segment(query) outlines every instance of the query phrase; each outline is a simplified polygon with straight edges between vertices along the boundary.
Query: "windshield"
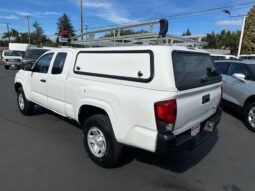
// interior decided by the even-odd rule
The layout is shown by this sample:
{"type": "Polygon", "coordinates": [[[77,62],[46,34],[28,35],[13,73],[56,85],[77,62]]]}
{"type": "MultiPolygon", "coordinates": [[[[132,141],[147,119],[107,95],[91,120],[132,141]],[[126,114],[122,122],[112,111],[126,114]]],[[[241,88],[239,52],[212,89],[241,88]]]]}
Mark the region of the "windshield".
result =
{"type": "Polygon", "coordinates": [[[176,84],[178,90],[183,90],[200,87],[203,86],[219,82],[221,82],[221,76],[217,71],[209,54],[197,53],[178,51],[174,52],[173,53],[173,60],[175,76],[176,84]]]}
{"type": "Polygon", "coordinates": [[[10,55],[10,51],[5,51],[4,54],[4,56],[9,56],[10,55]]]}
{"type": "Polygon", "coordinates": [[[255,77],[255,64],[250,64],[246,65],[250,68],[250,70],[253,74],[255,77]]]}
{"type": "Polygon", "coordinates": [[[5,52],[4,55],[7,56],[21,56],[22,57],[23,56],[25,52],[23,51],[7,51],[9,52],[5,52]]]}
{"type": "Polygon", "coordinates": [[[227,57],[221,56],[212,56],[213,60],[225,60],[226,58],[227,57]]]}
{"type": "Polygon", "coordinates": [[[36,60],[44,53],[48,51],[49,50],[43,49],[29,49],[31,50],[27,50],[25,54],[24,59],[31,60],[36,60]]]}
{"type": "Polygon", "coordinates": [[[255,60],[255,56],[240,56],[241,59],[246,60],[255,60]]]}

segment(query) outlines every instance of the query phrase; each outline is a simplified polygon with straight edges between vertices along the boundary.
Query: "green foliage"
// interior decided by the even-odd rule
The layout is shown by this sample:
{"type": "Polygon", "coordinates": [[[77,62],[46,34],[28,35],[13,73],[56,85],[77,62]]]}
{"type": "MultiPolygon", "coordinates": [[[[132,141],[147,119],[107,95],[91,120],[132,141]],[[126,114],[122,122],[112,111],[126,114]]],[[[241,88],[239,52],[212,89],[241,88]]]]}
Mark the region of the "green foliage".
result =
{"type": "MultiPolygon", "coordinates": [[[[142,30],[135,31],[133,30],[128,29],[124,30],[120,30],[120,35],[124,36],[127,35],[131,35],[145,33],[148,31],[142,30]]],[[[118,33],[118,31],[115,31],[115,33],[113,31],[110,33],[105,35],[104,37],[113,37],[114,35],[114,33],[116,37],[118,33]]]]}
{"type": "Polygon", "coordinates": [[[182,36],[191,36],[192,34],[189,29],[188,27],[187,31],[182,34],[182,36]]]}
{"type": "Polygon", "coordinates": [[[42,44],[42,43],[47,41],[47,37],[44,35],[44,31],[43,31],[42,27],[41,27],[39,22],[35,21],[33,24],[34,30],[31,34],[31,40],[32,44],[38,45],[42,44]]]}
{"type": "MultiPolygon", "coordinates": [[[[12,37],[17,38],[19,36],[19,32],[17,30],[13,29],[12,28],[9,32],[9,36],[12,37]]],[[[8,33],[6,33],[8,32],[4,33],[3,38],[6,38],[7,40],[8,36],[8,33]]]]}
{"type": "Polygon", "coordinates": [[[62,14],[64,15],[60,17],[57,22],[57,35],[58,35],[60,30],[62,29],[66,29],[69,30],[69,36],[68,36],[69,38],[75,36],[74,29],[70,19],[66,14],[62,14]]]}
{"type": "Polygon", "coordinates": [[[219,49],[227,49],[231,50],[231,54],[235,55],[237,54],[239,41],[240,35],[240,31],[230,31],[222,30],[221,32],[216,34],[214,31],[206,36],[209,36],[207,37],[208,45],[204,48],[219,49]]]}
{"type": "Polygon", "coordinates": [[[243,40],[242,49],[241,53],[244,54],[254,54],[255,52],[255,6],[253,6],[249,12],[246,20],[244,34],[243,40]]]}
{"type": "MultiPolygon", "coordinates": [[[[32,44],[39,46],[55,46],[55,43],[53,42],[44,35],[44,32],[39,22],[35,21],[33,24],[33,27],[34,29],[32,33],[30,33],[31,43],[32,44]]],[[[28,38],[29,40],[28,34],[27,32],[21,33],[23,32],[18,32],[17,30],[13,29],[11,29],[9,33],[9,36],[14,38],[13,42],[18,43],[28,43],[28,38]]],[[[3,38],[8,38],[8,34],[6,33],[4,33],[3,38]]]]}

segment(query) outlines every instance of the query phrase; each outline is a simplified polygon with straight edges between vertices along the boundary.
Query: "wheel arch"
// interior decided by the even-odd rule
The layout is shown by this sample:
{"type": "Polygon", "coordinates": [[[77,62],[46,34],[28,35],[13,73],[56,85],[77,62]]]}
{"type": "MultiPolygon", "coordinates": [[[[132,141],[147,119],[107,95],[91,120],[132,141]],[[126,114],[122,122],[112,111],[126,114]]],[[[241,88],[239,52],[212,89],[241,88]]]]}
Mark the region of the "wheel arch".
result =
{"type": "Polygon", "coordinates": [[[253,95],[249,97],[245,100],[243,107],[244,105],[244,108],[248,106],[250,104],[254,102],[255,102],[255,95],[253,95]]]}
{"type": "Polygon", "coordinates": [[[103,114],[108,116],[110,120],[112,127],[113,132],[116,132],[116,122],[115,118],[113,114],[113,110],[111,106],[107,103],[100,100],[88,99],[87,101],[83,100],[83,101],[78,108],[79,108],[77,114],[77,119],[79,123],[80,124],[82,125],[84,121],[90,117],[90,116],[98,114],[103,114]]]}
{"type": "Polygon", "coordinates": [[[103,114],[108,116],[109,118],[109,116],[105,109],[103,109],[100,107],[89,104],[84,104],[79,107],[78,116],[78,122],[81,124],[83,124],[85,120],[89,118],[90,116],[98,114],[103,114]]]}
{"type": "Polygon", "coordinates": [[[15,82],[15,86],[14,84],[15,88],[15,92],[17,93],[17,92],[20,87],[23,88],[22,84],[19,82],[15,82]]]}

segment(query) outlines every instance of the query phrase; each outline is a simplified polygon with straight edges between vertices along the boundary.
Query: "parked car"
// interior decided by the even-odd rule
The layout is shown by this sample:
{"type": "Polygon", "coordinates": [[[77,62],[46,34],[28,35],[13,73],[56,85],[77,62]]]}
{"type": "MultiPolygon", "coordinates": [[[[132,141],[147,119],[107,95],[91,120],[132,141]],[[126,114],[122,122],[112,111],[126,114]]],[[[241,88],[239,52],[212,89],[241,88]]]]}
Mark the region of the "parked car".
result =
{"type": "Polygon", "coordinates": [[[214,61],[215,60],[224,60],[229,59],[234,60],[239,59],[237,57],[233,55],[229,55],[217,54],[210,54],[214,61]]]}
{"type": "Polygon", "coordinates": [[[253,54],[249,55],[240,55],[239,58],[243,60],[255,60],[255,55],[253,54]]]}
{"type": "Polygon", "coordinates": [[[15,89],[17,93],[17,102],[20,112],[26,116],[33,112],[34,104],[38,104],[68,118],[75,120],[82,126],[84,146],[92,160],[103,167],[111,167],[116,165],[120,159],[124,145],[136,147],[149,151],[161,154],[167,154],[179,150],[191,149],[207,139],[213,133],[221,118],[221,110],[220,106],[222,77],[217,71],[209,54],[204,51],[181,47],[153,46],[136,46],[132,47],[104,48],[70,49],[62,49],[50,50],[39,58],[31,69],[21,70],[15,76],[15,89]]]}
{"type": "Polygon", "coordinates": [[[24,51],[8,50],[4,50],[2,56],[3,54],[3,61],[5,69],[9,69],[10,67],[14,67],[19,68],[21,65],[21,61],[23,56],[25,52],[24,51]]]}
{"type": "Polygon", "coordinates": [[[38,58],[43,54],[49,50],[49,49],[36,48],[33,48],[29,49],[26,51],[22,60],[22,64],[29,64],[33,65],[38,58]]]}
{"type": "Polygon", "coordinates": [[[244,115],[246,126],[251,130],[255,132],[255,61],[230,61],[226,60],[224,61],[216,61],[215,64],[218,70],[223,76],[223,98],[226,104],[230,106],[238,111],[244,115]]]}

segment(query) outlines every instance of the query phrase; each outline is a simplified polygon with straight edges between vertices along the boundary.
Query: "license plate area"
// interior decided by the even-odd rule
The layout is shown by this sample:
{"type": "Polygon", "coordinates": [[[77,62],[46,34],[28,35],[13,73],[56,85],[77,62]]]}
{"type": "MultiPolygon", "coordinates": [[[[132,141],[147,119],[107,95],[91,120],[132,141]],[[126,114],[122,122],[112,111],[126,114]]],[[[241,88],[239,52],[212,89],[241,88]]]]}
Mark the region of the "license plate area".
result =
{"type": "Polygon", "coordinates": [[[191,128],[191,136],[196,136],[200,131],[200,124],[197,125],[191,128]]]}

